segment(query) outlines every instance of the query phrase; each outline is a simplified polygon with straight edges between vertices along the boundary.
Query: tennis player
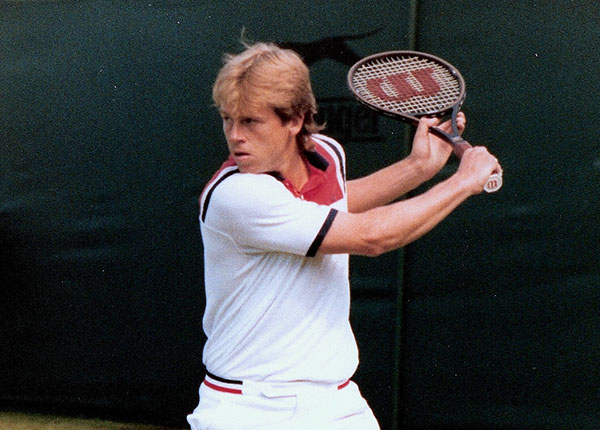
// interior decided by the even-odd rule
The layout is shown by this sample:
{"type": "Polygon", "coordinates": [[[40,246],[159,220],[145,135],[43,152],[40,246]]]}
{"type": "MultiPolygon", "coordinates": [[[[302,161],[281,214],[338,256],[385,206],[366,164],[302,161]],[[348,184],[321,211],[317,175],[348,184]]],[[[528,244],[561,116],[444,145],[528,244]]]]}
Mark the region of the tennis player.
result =
{"type": "MultiPolygon", "coordinates": [[[[200,199],[200,224],[204,247],[206,303],[203,325],[207,338],[202,357],[208,373],[199,389],[200,403],[187,418],[192,429],[299,429],[314,430],[343,429],[372,430],[380,426],[352,378],[358,364],[358,349],[349,321],[350,298],[348,272],[349,253],[373,256],[401,247],[425,234],[470,196],[480,193],[490,174],[499,169],[497,160],[481,146],[466,151],[455,174],[419,196],[389,204],[394,200],[433,177],[445,165],[452,150],[449,144],[427,132],[430,126],[438,125],[437,119],[422,119],[416,132],[410,154],[402,160],[368,176],[347,182],[344,150],[338,142],[319,133],[323,128],[315,123],[316,103],[311,87],[308,68],[297,54],[268,43],[250,45],[240,54],[226,56],[213,88],[213,99],[220,113],[230,155],[206,186],[200,199]]],[[[466,117],[461,113],[457,121],[463,131],[466,117]]]]}

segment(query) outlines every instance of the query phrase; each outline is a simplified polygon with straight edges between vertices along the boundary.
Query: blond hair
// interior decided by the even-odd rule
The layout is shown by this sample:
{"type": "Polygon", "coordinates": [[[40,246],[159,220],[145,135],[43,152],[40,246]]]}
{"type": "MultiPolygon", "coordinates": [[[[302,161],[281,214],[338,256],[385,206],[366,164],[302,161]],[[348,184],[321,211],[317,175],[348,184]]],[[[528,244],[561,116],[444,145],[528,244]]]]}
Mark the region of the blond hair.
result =
{"type": "Polygon", "coordinates": [[[323,129],[314,119],[317,112],[316,102],[311,86],[308,68],[298,54],[291,50],[282,48],[270,43],[257,43],[252,45],[245,45],[246,49],[238,54],[227,54],[224,58],[224,64],[218,74],[213,87],[213,100],[217,107],[232,113],[241,113],[253,108],[266,106],[272,109],[284,123],[295,117],[304,117],[303,128],[296,137],[300,151],[311,151],[314,146],[309,136],[323,129]]]}

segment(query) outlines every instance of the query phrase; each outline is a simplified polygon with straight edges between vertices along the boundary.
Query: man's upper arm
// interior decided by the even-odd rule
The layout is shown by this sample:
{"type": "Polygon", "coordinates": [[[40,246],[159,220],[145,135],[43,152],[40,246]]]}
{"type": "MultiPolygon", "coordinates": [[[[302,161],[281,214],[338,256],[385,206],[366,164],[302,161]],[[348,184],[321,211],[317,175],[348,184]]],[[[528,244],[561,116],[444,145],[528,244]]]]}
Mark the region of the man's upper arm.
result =
{"type": "Polygon", "coordinates": [[[368,224],[369,214],[355,214],[344,212],[339,212],[333,221],[319,248],[319,253],[324,254],[347,254],[372,256],[379,255],[382,251],[376,242],[370,239],[372,230],[370,229],[368,224]]]}

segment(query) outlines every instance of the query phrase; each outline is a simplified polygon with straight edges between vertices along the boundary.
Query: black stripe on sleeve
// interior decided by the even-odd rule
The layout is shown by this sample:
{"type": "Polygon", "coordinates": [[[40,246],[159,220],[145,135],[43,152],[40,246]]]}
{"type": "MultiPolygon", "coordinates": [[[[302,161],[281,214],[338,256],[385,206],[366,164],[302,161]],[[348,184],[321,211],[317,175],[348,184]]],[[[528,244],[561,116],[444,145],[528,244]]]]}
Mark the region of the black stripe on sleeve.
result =
{"type": "Polygon", "coordinates": [[[316,254],[319,248],[331,226],[338,212],[336,209],[331,209],[326,219],[317,235],[306,254],[307,257],[312,257],[316,256],[316,254]]]}
{"type": "Polygon", "coordinates": [[[204,223],[205,220],[206,214],[211,197],[213,192],[218,185],[224,180],[231,175],[240,172],[238,171],[240,170],[236,169],[235,170],[229,171],[216,181],[208,191],[205,199],[203,207],[202,206],[201,218],[204,223]]]}

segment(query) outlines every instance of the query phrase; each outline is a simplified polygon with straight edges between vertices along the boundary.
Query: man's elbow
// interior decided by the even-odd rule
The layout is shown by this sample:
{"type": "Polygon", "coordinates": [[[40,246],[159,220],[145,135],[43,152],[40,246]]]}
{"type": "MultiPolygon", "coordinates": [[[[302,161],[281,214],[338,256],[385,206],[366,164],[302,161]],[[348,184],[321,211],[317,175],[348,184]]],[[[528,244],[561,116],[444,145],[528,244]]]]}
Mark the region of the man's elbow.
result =
{"type": "Polygon", "coordinates": [[[368,257],[378,257],[383,254],[390,251],[390,250],[387,249],[381,246],[375,245],[368,245],[363,248],[362,252],[360,252],[360,255],[368,257]]]}
{"type": "Polygon", "coordinates": [[[365,231],[361,241],[361,250],[360,254],[369,257],[377,257],[388,252],[398,249],[406,244],[401,235],[397,236],[391,236],[381,229],[380,226],[374,226],[365,231]]]}

